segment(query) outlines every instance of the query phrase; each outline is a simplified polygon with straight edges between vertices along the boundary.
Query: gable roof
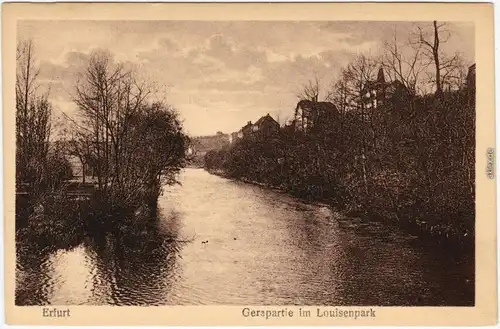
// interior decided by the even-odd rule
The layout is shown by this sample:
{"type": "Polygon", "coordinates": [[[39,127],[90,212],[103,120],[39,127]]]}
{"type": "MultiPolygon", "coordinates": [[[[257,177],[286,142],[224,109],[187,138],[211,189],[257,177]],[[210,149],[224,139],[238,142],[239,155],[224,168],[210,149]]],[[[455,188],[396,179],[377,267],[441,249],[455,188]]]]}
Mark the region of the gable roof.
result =
{"type": "Polygon", "coordinates": [[[316,108],[321,111],[331,111],[336,112],[337,110],[336,106],[333,103],[329,102],[317,102],[315,105],[316,108]]]}
{"type": "Polygon", "coordinates": [[[255,125],[260,126],[266,121],[268,121],[279,125],[277,121],[272,118],[268,113],[267,115],[262,117],[258,120],[256,121],[255,125]]]}
{"type": "Polygon", "coordinates": [[[329,102],[322,101],[320,102],[316,102],[308,100],[302,100],[297,104],[297,108],[301,108],[304,110],[308,110],[329,111],[337,111],[336,107],[333,103],[329,102]]]}

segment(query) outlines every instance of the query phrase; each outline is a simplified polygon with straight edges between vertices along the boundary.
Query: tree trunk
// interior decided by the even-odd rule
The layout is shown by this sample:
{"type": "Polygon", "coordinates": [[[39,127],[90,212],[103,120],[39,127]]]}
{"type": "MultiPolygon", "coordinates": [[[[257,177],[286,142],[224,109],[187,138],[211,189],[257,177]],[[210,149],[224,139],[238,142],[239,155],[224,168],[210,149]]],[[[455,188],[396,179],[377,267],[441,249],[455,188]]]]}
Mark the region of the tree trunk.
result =
{"type": "Polygon", "coordinates": [[[434,29],[434,43],[432,51],[433,51],[433,55],[435,64],[436,74],[436,94],[441,96],[442,92],[441,74],[440,69],[439,48],[439,35],[438,30],[437,21],[433,21],[434,29]]]}
{"type": "Polygon", "coordinates": [[[85,164],[83,160],[81,160],[82,168],[82,184],[85,184],[85,180],[86,176],[85,178],[86,175],[85,164]]]}

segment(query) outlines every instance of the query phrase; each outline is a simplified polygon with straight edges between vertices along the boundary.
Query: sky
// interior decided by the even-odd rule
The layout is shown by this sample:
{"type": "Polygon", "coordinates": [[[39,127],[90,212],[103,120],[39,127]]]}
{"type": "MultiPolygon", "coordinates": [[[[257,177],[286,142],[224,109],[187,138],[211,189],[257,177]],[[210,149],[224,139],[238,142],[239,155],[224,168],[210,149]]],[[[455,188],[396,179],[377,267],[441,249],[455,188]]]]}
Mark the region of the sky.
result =
{"type": "MultiPolygon", "coordinates": [[[[78,74],[84,70],[89,55],[93,50],[104,49],[110,52],[116,62],[121,62],[135,70],[141,78],[154,83],[167,103],[177,109],[188,133],[194,136],[215,134],[218,130],[228,134],[238,130],[249,121],[254,122],[264,115],[269,114],[282,122],[291,117],[302,87],[316,77],[325,88],[337,78],[341,69],[358,55],[376,56],[381,53],[384,42],[392,38],[396,30],[398,40],[405,41],[417,26],[430,27],[432,22],[306,22],[302,21],[290,22],[241,21],[235,22],[185,21],[74,21],[19,21],[18,26],[18,40],[32,39],[35,46],[35,55],[40,67],[39,81],[43,88],[50,89],[50,99],[57,114],[62,112],[74,117],[77,109],[71,99],[78,74]]],[[[447,53],[460,52],[468,65],[474,63],[474,26],[465,22],[448,23],[448,29],[453,33],[443,49],[447,53]]]]}

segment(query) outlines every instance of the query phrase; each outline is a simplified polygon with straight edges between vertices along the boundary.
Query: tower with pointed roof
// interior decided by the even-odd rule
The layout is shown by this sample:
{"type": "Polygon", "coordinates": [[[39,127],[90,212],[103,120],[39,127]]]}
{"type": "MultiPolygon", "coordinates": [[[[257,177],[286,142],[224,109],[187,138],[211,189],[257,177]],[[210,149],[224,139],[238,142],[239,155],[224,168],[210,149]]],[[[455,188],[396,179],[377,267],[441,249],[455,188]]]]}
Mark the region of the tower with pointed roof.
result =
{"type": "Polygon", "coordinates": [[[381,67],[378,72],[377,78],[377,82],[383,84],[385,84],[385,77],[384,72],[382,67],[381,67]]]}

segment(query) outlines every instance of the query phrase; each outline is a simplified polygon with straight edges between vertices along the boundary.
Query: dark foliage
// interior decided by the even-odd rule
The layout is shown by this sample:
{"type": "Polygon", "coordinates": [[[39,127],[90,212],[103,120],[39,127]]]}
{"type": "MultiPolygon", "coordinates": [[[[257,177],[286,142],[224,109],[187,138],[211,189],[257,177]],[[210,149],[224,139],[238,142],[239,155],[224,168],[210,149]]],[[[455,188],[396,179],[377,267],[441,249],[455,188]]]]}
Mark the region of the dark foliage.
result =
{"type": "Polygon", "coordinates": [[[475,109],[467,89],[443,94],[439,97],[432,95],[408,98],[395,97],[384,105],[362,116],[353,111],[347,112],[339,116],[337,121],[321,131],[309,134],[284,129],[274,138],[245,138],[222,150],[206,153],[205,166],[207,170],[221,173],[232,178],[253,181],[284,189],[290,193],[306,199],[328,201],[336,207],[352,212],[366,214],[374,218],[380,218],[408,229],[414,233],[431,235],[461,242],[474,240],[474,189],[475,109]]]}

